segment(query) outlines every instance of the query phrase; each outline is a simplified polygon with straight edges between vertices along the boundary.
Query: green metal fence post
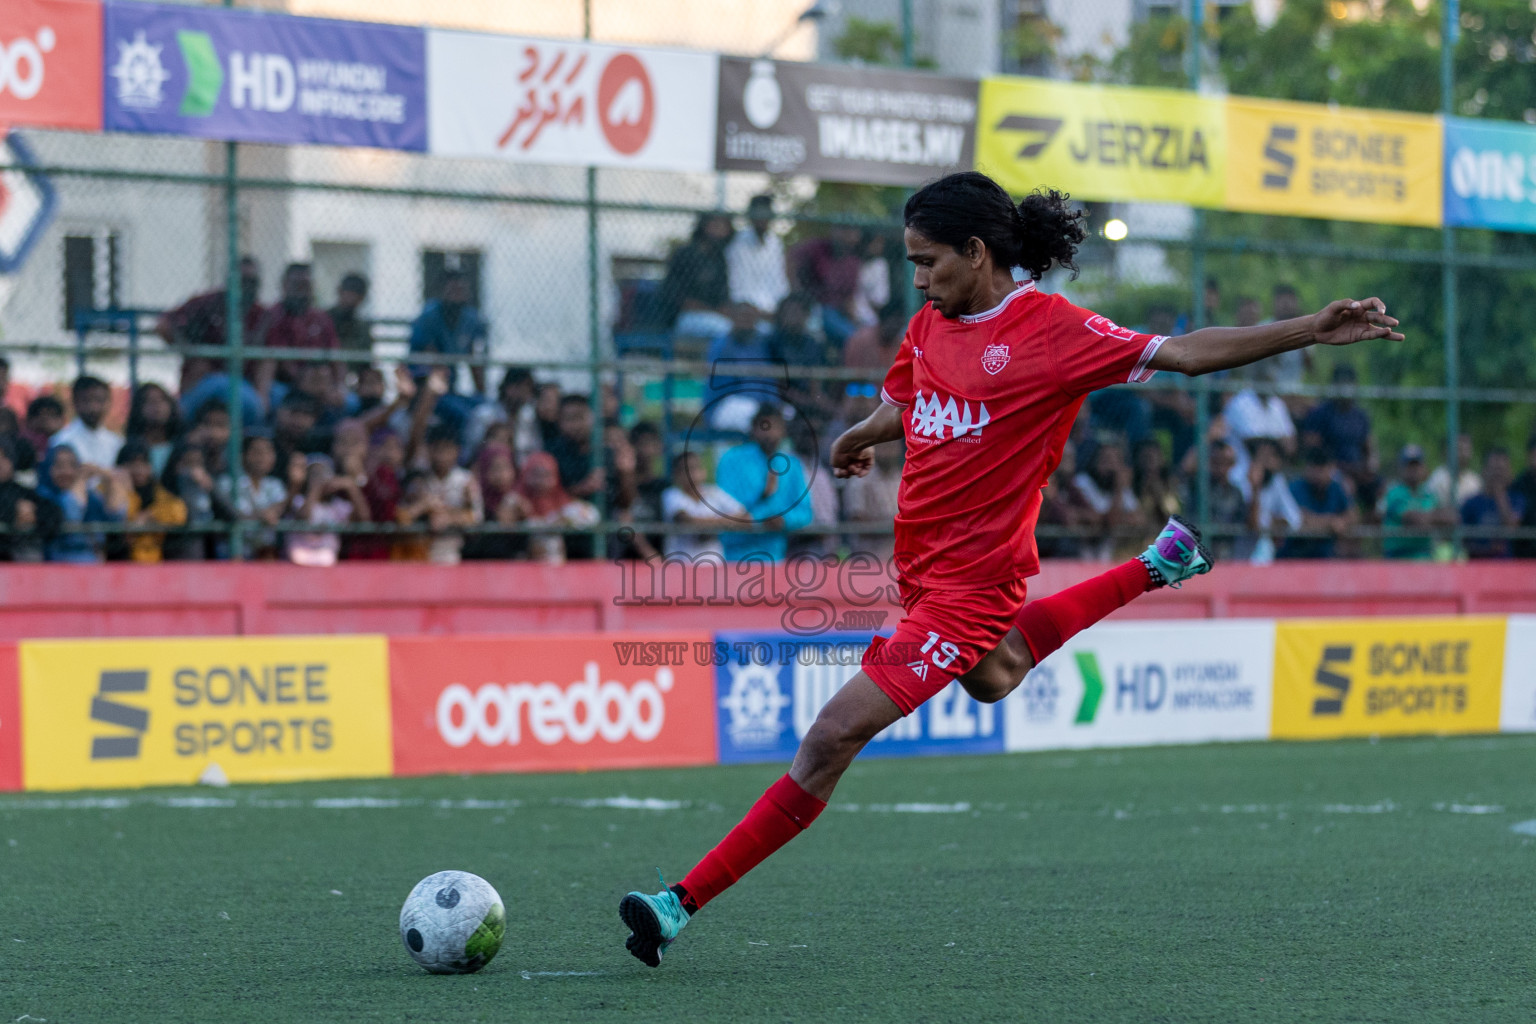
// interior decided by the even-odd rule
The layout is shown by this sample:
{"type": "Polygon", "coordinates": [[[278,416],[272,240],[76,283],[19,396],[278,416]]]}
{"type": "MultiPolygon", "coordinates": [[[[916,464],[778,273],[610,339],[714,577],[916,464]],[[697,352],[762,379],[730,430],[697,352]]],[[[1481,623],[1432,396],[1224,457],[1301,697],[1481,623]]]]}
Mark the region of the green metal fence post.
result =
{"type": "MultiPolygon", "coordinates": [[[[1197,466],[1195,520],[1202,532],[1210,526],[1210,447],[1208,442],[1210,387],[1209,377],[1202,375],[1195,381],[1197,466]]],[[[1205,272],[1204,246],[1205,212],[1197,208],[1193,213],[1191,260],[1192,329],[1197,330],[1206,326],[1204,286],[1205,272]]],[[[1191,89],[1197,91],[1200,87],[1204,17],[1204,0],[1192,0],[1188,41],[1189,59],[1188,75],[1191,89]]]]}
{"type": "Polygon", "coordinates": [[[913,0],[901,0],[901,29],[902,63],[904,67],[911,67],[915,66],[914,44],[915,36],[913,8],[913,0]]]}
{"type": "MultiPolygon", "coordinates": [[[[593,415],[591,447],[594,468],[605,468],[604,431],[600,366],[602,361],[599,301],[599,238],[597,182],[597,169],[589,166],[586,170],[586,210],[589,355],[591,379],[590,398],[593,415]]],[[[592,39],[591,0],[583,0],[583,39],[592,39]]],[[[609,512],[606,486],[591,498],[605,521],[609,512]]],[[[600,531],[593,533],[593,557],[599,559],[607,556],[603,549],[606,535],[600,531]]]]}
{"type": "MultiPolygon", "coordinates": [[[[237,143],[227,142],[225,146],[225,185],[226,277],[225,332],[229,353],[227,365],[228,387],[227,397],[230,421],[230,434],[227,459],[232,507],[238,504],[242,460],[243,434],[244,314],[240,273],[237,162],[237,143]]],[[[230,560],[241,560],[244,555],[241,523],[236,517],[229,528],[230,560]]]]}
{"type": "MultiPolygon", "coordinates": [[[[1454,229],[1448,225],[1442,225],[1442,287],[1445,385],[1447,390],[1446,413],[1446,466],[1449,473],[1452,506],[1456,508],[1456,491],[1460,472],[1458,446],[1460,430],[1460,392],[1458,317],[1458,284],[1456,240],[1454,229]]],[[[1459,33],[1458,0],[1443,0],[1444,16],[1442,29],[1440,62],[1441,80],[1441,113],[1449,118],[1454,112],[1454,46],[1459,33]]],[[[1456,552],[1460,553],[1462,542],[1459,514],[1453,524],[1452,542],[1456,552]]]]}

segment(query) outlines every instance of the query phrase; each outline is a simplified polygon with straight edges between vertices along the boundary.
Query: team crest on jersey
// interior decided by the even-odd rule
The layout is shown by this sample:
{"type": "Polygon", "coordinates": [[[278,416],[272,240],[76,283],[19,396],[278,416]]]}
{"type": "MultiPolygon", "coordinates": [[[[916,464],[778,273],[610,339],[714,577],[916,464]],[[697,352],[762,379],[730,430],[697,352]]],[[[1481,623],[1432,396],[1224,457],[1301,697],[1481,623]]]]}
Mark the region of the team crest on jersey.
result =
{"type": "Polygon", "coordinates": [[[1102,315],[1094,315],[1084,322],[1087,328],[1097,334],[1127,341],[1131,340],[1136,336],[1136,332],[1118,325],[1102,315]]]}
{"type": "Polygon", "coordinates": [[[1010,354],[1009,346],[1001,343],[986,346],[980,362],[984,370],[990,374],[995,375],[1001,371],[1009,362],[1010,354]]]}

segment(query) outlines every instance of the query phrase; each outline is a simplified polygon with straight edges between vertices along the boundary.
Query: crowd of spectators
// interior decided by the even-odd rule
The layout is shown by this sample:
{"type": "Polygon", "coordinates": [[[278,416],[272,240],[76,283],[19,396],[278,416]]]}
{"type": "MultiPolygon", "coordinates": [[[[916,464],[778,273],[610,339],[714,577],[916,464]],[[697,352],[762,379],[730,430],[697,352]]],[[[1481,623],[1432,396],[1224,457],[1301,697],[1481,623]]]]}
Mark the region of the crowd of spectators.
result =
{"type": "MultiPolygon", "coordinates": [[[[410,327],[410,355],[390,371],[374,363],[366,276],[346,274],[329,310],[316,304],[310,267],[296,262],[282,271],[278,302],[262,305],[260,266],[243,259],[238,300],[247,344],[262,349],[233,388],[224,362],[206,351],[225,343],[226,293],[198,294],[162,316],[158,331],[183,357],[178,390],[141,382],[116,418],[109,384],[84,375],[63,393],[34,396],[21,416],[5,405],[10,367],[0,362],[0,560],[77,562],[228,559],[236,521],[244,557],[322,566],[348,560],[528,559],[537,562],[713,553],[732,560],[860,550],[888,559],[904,454],[901,444],[881,446],[868,476],[835,482],[826,466],[831,439],[879,405],[878,380],[899,349],[907,320],[896,239],[843,226],[785,246],[769,196],[756,197],[739,229],[726,214],[705,214],[671,257],[650,308],[651,326],[694,341],[709,365],[696,420],[633,402],[637,389],[603,384],[598,404],[518,365],[487,375],[488,325],[464,276],[450,271],[410,327]],[[230,467],[231,396],[242,433],[237,467],[230,467]]],[[[1506,535],[1513,528],[1536,528],[1536,439],[1520,453],[1460,440],[1455,478],[1415,443],[1380,456],[1369,413],[1352,397],[1358,378],[1348,361],[1331,367],[1332,397],[1317,402],[1293,392],[1319,372],[1300,351],[1227,375],[1210,395],[1205,518],[1218,558],[1250,560],[1376,556],[1407,559],[1536,557],[1536,539],[1506,535]]],[[[1200,500],[1196,395],[1189,390],[1140,386],[1097,392],[1084,406],[1041,500],[1041,556],[1110,560],[1138,552],[1172,513],[1195,517],[1200,500]]],[[[1183,328],[1176,310],[1152,309],[1140,329],[1169,335],[1183,328]]],[[[1276,320],[1301,313],[1294,290],[1281,284],[1267,299],[1276,320]]],[[[1234,320],[1260,323],[1264,304],[1240,297],[1234,320]]],[[[1207,321],[1219,322],[1219,288],[1207,285],[1207,321]]]]}

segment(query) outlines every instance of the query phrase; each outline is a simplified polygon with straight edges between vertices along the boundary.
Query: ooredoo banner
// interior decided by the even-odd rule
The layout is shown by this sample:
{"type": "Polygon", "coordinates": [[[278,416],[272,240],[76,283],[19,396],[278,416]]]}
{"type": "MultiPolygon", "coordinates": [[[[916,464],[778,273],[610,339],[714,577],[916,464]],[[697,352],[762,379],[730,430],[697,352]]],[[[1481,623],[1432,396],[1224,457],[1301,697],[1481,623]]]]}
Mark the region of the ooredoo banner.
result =
{"type": "Polygon", "coordinates": [[[20,713],[20,692],[16,643],[0,643],[0,792],[22,789],[21,755],[22,741],[22,725],[20,713]]]}
{"type": "Polygon", "coordinates": [[[708,633],[652,634],[611,634],[393,639],[389,642],[396,773],[402,775],[652,767],[714,763],[715,755],[711,669],[696,654],[711,647],[708,633]]]}
{"type": "Polygon", "coordinates": [[[390,775],[391,767],[386,646],[382,636],[25,641],[20,644],[24,782],[29,791],[192,784],[213,763],[233,782],[257,782],[390,775]]]}
{"type": "Polygon", "coordinates": [[[1437,619],[1351,619],[1276,622],[1273,737],[1284,739],[1329,738],[1347,736],[1498,732],[1507,627],[1503,618],[1469,616],[1437,619]]]}
{"type": "Polygon", "coordinates": [[[1501,732],[1536,732],[1536,615],[1513,615],[1508,617],[1506,627],[1507,633],[1499,727],[1501,732]]]}
{"type": "Polygon", "coordinates": [[[1536,128],[1526,125],[1446,117],[1444,121],[1444,218],[1447,225],[1518,231],[1536,231],[1536,128]]]}
{"type": "Polygon", "coordinates": [[[978,82],[921,73],[822,64],[721,58],[719,64],[719,120],[716,139],[716,165],[719,169],[805,174],[825,180],[915,186],[949,172],[972,167],[978,82]]]}
{"type": "Polygon", "coordinates": [[[102,5],[94,0],[6,0],[0,7],[0,132],[4,127],[31,125],[98,132],[102,126],[102,5]]]}
{"type": "Polygon", "coordinates": [[[1272,622],[1218,621],[1214,622],[1103,624],[1081,633],[1031,671],[1017,690],[1004,701],[1007,747],[1011,751],[1266,739],[1270,728],[1270,699],[1275,627],[1272,622]]]}
{"type": "Polygon", "coordinates": [[[433,154],[579,166],[608,166],[683,171],[707,171],[713,168],[717,55],[450,31],[427,31],[430,110],[430,150],[433,154]]]}
{"type": "MultiPolygon", "coordinates": [[[[789,761],[822,708],[843,685],[859,671],[870,634],[825,634],[810,638],[777,633],[716,633],[714,653],[720,759],[722,763],[789,761]]],[[[996,705],[977,703],[955,682],[946,689],[875,737],[860,756],[879,757],[1001,752],[1004,748],[1002,721],[996,705]]]]}
{"type": "Polygon", "coordinates": [[[105,6],[105,126],[108,130],[170,134],[237,141],[365,146],[419,151],[427,148],[425,35],[419,28],[295,17],[201,7],[115,2],[105,6]]]}

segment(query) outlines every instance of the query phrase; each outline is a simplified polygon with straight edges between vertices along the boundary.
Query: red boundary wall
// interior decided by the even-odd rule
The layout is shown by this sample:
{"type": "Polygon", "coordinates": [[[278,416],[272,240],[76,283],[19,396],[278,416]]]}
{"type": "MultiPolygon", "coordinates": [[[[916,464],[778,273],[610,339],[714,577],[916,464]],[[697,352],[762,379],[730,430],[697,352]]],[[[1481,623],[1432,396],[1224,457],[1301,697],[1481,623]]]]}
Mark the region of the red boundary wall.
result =
{"type": "MultiPolygon", "coordinates": [[[[600,631],[783,630],[792,611],[797,632],[819,632],[837,625],[858,632],[892,627],[900,611],[886,595],[870,601],[859,596],[878,593],[886,581],[876,573],[847,573],[796,589],[779,568],[772,582],[755,587],[747,580],[733,580],[724,606],[640,601],[654,592],[683,596],[675,579],[654,588],[646,574],[606,563],[549,567],[526,564],[468,564],[456,567],[388,563],[315,569],[273,564],[70,565],[0,565],[0,641],[49,637],[374,633],[393,635],[526,634],[600,631]],[[759,599],[763,591],[781,596],[777,604],[759,599]]],[[[1271,566],[1227,565],[1177,591],[1159,591],[1116,614],[1121,619],[1353,616],[1536,613],[1536,563],[1451,565],[1372,562],[1309,562],[1271,566]]],[[[1052,593],[1104,570],[1103,564],[1050,562],[1029,584],[1032,597],[1052,593]]]]}

